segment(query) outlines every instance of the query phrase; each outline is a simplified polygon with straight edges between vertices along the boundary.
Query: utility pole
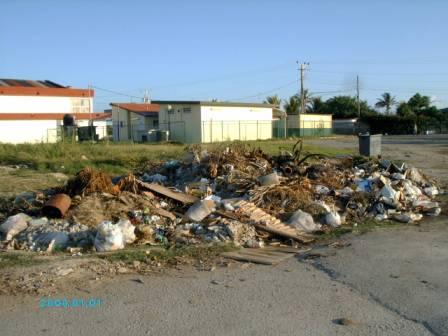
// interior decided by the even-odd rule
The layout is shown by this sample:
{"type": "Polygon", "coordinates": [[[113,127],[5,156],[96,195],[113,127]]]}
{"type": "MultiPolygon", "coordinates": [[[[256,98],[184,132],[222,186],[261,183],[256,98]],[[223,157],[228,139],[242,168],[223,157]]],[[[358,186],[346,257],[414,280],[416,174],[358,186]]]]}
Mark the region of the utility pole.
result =
{"type": "MultiPolygon", "coordinates": [[[[306,103],[304,97],[304,91],[305,93],[304,84],[304,72],[309,63],[307,62],[300,64],[300,96],[299,94],[300,100],[300,109],[298,119],[299,127],[299,131],[300,133],[301,125],[301,114],[304,114],[305,112],[306,103]]],[[[297,63],[298,65],[298,60],[297,63]]]]}
{"type": "Polygon", "coordinates": [[[360,107],[360,99],[359,82],[359,78],[358,74],[356,78],[357,94],[357,104],[358,114],[358,118],[362,117],[361,116],[360,107]]]}
{"type": "Polygon", "coordinates": [[[144,92],[143,102],[146,103],[150,103],[149,93],[148,89],[145,89],[144,92]]]}
{"type": "Polygon", "coordinates": [[[304,75],[305,65],[306,64],[302,63],[300,65],[300,84],[301,82],[300,91],[300,97],[301,101],[300,110],[300,114],[303,114],[304,112],[304,105],[305,107],[304,100],[304,75]]]}

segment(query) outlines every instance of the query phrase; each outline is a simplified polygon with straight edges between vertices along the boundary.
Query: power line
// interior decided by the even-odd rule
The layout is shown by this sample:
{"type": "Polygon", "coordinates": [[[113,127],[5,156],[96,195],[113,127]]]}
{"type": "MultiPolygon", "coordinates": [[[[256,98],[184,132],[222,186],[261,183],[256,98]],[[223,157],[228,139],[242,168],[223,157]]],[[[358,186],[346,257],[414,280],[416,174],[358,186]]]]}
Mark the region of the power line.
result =
{"type": "Polygon", "coordinates": [[[256,94],[244,97],[237,98],[231,99],[226,100],[228,101],[234,101],[243,100],[251,98],[253,98],[268,94],[273,92],[290,86],[297,83],[297,80],[295,80],[278,87],[274,88],[266,91],[260,92],[256,94]]]}
{"type": "MultiPolygon", "coordinates": [[[[377,72],[373,73],[365,72],[361,72],[359,73],[363,75],[376,76],[389,76],[387,75],[396,76],[408,76],[406,75],[413,76],[448,76],[448,73],[379,73],[377,72]]],[[[313,72],[318,73],[345,74],[345,75],[351,72],[346,71],[333,71],[317,70],[313,70],[313,72]]]]}
{"type": "Polygon", "coordinates": [[[103,88],[97,86],[93,86],[92,84],[92,88],[94,88],[103,91],[111,93],[118,95],[129,97],[135,98],[138,99],[143,99],[143,96],[138,96],[130,95],[125,93],[112,90],[103,88]]]}
{"type": "Polygon", "coordinates": [[[317,95],[315,94],[322,95],[328,94],[341,93],[348,92],[356,90],[356,88],[350,88],[352,89],[340,90],[330,91],[314,92],[309,92],[313,95],[317,95]]]}
{"type": "Polygon", "coordinates": [[[219,76],[191,81],[179,83],[165,84],[167,85],[152,86],[151,88],[152,90],[157,89],[174,87],[178,87],[197,84],[211,82],[215,82],[225,80],[232,80],[236,78],[256,73],[256,74],[270,72],[282,69],[291,68],[292,66],[290,63],[286,64],[284,63],[282,64],[266,68],[250,70],[246,71],[240,72],[219,76]]]}

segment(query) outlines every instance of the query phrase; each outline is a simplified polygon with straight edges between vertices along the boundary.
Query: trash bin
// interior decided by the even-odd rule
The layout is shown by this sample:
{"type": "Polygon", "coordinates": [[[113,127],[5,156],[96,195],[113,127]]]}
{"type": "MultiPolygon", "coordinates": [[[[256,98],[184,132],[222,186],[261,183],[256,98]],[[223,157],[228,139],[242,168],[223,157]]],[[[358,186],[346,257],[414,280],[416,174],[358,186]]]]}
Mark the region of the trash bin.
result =
{"type": "Polygon", "coordinates": [[[368,133],[364,134],[360,134],[358,135],[359,143],[359,154],[365,156],[376,156],[381,155],[381,148],[382,134],[379,134],[371,135],[368,133]]]}

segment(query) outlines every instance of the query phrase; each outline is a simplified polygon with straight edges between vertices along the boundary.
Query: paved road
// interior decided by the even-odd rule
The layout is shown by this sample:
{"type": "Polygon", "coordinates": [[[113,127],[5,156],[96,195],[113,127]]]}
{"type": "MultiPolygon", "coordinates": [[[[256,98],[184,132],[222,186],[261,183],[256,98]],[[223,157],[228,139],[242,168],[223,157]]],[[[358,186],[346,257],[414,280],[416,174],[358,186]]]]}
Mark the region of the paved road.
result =
{"type": "Polygon", "coordinates": [[[431,335],[425,326],[402,316],[349,286],[334,280],[324,272],[305,262],[293,259],[276,267],[256,265],[244,270],[239,266],[235,268],[219,268],[213,272],[200,272],[188,269],[183,272],[177,271],[170,275],[141,277],[143,284],[132,281],[136,276],[120,276],[111,283],[88,294],[76,290],[60,294],[60,297],[100,297],[104,302],[101,307],[70,310],[60,308],[48,309],[38,309],[38,299],[26,298],[19,302],[11,302],[11,298],[3,298],[0,310],[0,329],[2,335],[171,335],[431,335]],[[336,325],[333,320],[348,317],[357,323],[352,326],[336,325]]]}
{"type": "Polygon", "coordinates": [[[315,266],[324,271],[337,281],[347,285],[361,295],[365,296],[405,318],[422,324],[435,335],[448,335],[448,283],[446,277],[448,273],[448,221],[444,219],[418,226],[410,226],[392,230],[381,230],[348,240],[352,244],[332,255],[328,249],[324,250],[331,255],[315,261],[315,266]]]}

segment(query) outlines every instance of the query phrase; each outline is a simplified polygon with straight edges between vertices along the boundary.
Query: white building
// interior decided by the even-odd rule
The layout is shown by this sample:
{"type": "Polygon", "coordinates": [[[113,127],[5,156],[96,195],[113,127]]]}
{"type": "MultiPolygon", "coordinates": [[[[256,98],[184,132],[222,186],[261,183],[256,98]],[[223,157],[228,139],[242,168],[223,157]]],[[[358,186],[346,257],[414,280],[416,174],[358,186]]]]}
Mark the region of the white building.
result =
{"type": "Polygon", "coordinates": [[[113,141],[130,141],[143,142],[148,141],[148,131],[158,128],[158,114],[160,106],[156,104],[146,103],[111,103],[112,109],[113,141]]]}
{"type": "Polygon", "coordinates": [[[57,141],[57,128],[61,126],[64,115],[72,114],[78,122],[89,120],[103,120],[107,117],[101,113],[92,113],[94,91],[86,89],[76,89],[63,86],[47,80],[43,81],[8,79],[0,79],[0,142],[9,143],[26,143],[53,142],[57,141]]]}
{"type": "Polygon", "coordinates": [[[268,104],[204,101],[151,101],[155,104],[160,105],[158,125],[160,129],[169,131],[171,140],[189,143],[205,143],[236,140],[255,140],[268,139],[272,138],[272,130],[273,106],[268,104]]]}

